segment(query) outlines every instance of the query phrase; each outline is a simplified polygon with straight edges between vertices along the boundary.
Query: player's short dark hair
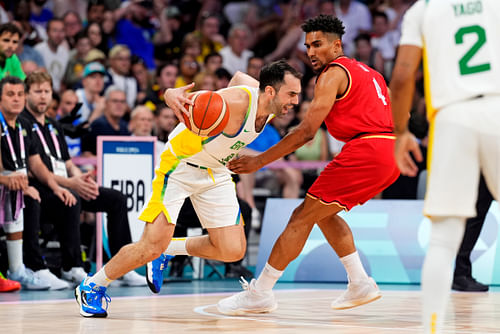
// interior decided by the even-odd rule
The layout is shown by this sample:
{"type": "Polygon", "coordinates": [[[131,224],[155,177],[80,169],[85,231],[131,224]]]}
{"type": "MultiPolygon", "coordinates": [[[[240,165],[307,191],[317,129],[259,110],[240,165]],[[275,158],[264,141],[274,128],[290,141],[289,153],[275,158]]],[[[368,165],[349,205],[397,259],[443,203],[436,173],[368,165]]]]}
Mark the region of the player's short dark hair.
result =
{"type": "Polygon", "coordinates": [[[16,25],[15,24],[11,22],[6,22],[8,23],[1,24],[0,27],[0,35],[4,34],[6,32],[11,33],[9,34],[13,35],[17,34],[19,38],[21,38],[23,34],[22,30],[16,25]]]}
{"type": "Polygon", "coordinates": [[[302,74],[299,72],[284,60],[279,60],[266,65],[261,69],[259,77],[259,83],[260,81],[259,89],[263,92],[266,86],[272,86],[277,92],[281,86],[284,82],[284,78],[287,73],[289,73],[300,80],[302,78],[302,74]]]}
{"type": "Polygon", "coordinates": [[[24,83],[20,78],[13,76],[7,76],[0,80],[0,101],[3,94],[3,89],[6,84],[17,85],[23,85],[23,89],[25,85],[24,83]]]}
{"type": "Polygon", "coordinates": [[[341,20],[331,15],[326,15],[322,14],[312,18],[308,19],[303,23],[301,27],[304,32],[307,33],[315,31],[320,31],[326,33],[332,33],[337,35],[340,39],[345,32],[345,28],[341,20]]]}

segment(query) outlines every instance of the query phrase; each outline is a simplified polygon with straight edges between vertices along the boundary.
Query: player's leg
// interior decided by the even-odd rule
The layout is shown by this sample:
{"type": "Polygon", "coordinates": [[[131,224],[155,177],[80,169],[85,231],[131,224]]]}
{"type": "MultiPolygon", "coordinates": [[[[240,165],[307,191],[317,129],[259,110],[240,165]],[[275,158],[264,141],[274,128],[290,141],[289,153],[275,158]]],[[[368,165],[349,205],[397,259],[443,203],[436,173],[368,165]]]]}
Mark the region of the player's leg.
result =
{"type": "Polygon", "coordinates": [[[226,314],[237,315],[247,313],[255,313],[270,312],[277,308],[277,304],[272,293],[272,289],[282,274],[287,265],[292,261],[300,254],[315,223],[323,219],[328,216],[334,215],[342,209],[336,205],[323,205],[318,201],[307,196],[304,201],[295,209],[285,229],[275,243],[267,263],[257,280],[253,280],[248,284],[244,284],[244,291],[230,297],[220,300],[217,307],[220,312],[226,314]]]}
{"type": "Polygon", "coordinates": [[[225,262],[233,262],[239,260],[244,257],[246,249],[246,241],[243,224],[241,224],[216,228],[207,228],[208,235],[192,237],[187,238],[186,245],[186,250],[189,255],[208,259],[212,259],[225,262]]]}
{"type": "Polygon", "coordinates": [[[317,223],[327,240],[339,257],[347,273],[349,282],[347,290],[340,296],[332,302],[331,307],[335,309],[346,309],[362,305],[378,299],[381,297],[380,291],[372,278],[368,276],[362,264],[358,253],[355,246],[351,230],[343,218],[338,215],[332,215],[317,223]]]}
{"type": "Polygon", "coordinates": [[[76,288],[75,295],[80,306],[80,315],[87,317],[107,317],[107,303],[110,299],[106,294],[106,288],[112,281],[133,270],[160,256],[167,247],[172,237],[175,225],[168,222],[164,214],[160,213],[154,220],[153,223],[147,223],[140,240],[136,243],[132,243],[122,247],[118,253],[98,272],[93,276],[88,277],[76,288]],[[106,300],[105,307],[103,307],[103,298],[106,300]]]}
{"type": "Polygon", "coordinates": [[[438,112],[431,127],[431,137],[429,153],[430,167],[428,174],[426,197],[424,207],[424,213],[431,217],[432,227],[429,244],[422,271],[422,318],[425,333],[439,333],[444,322],[445,312],[452,282],[454,260],[463,237],[466,217],[476,216],[475,207],[479,181],[479,157],[478,132],[474,127],[474,118],[481,119],[480,115],[470,117],[470,110],[480,110],[481,108],[467,104],[444,108],[438,112]]]}

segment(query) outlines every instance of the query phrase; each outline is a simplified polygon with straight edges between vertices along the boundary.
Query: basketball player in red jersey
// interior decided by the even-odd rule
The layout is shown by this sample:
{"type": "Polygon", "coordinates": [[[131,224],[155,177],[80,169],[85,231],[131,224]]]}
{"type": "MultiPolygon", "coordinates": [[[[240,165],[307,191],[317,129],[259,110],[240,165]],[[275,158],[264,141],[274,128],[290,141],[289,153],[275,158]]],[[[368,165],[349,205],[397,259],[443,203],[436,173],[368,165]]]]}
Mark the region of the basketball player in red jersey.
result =
{"type": "Polygon", "coordinates": [[[315,70],[319,73],[314,92],[314,98],[303,121],[277,144],[258,156],[241,156],[231,161],[228,166],[234,173],[247,173],[252,172],[281,157],[292,152],[312,139],[321,124],[325,121],[328,131],[336,138],[346,142],[341,152],[326,167],[308,191],[304,201],[294,211],[286,228],[276,242],[268,261],[258,279],[244,284],[245,291],[219,301],[217,307],[221,313],[234,315],[256,312],[270,312],[277,307],[272,289],[288,264],[299,255],[313,227],[317,223],[331,246],[333,247],[347,271],[349,283],[348,288],[340,297],[332,302],[332,309],[343,309],[362,305],[380,298],[380,292],[374,281],[366,274],[355,247],[352,234],[346,222],[336,214],[363,203],[382,191],[396,180],[399,174],[393,155],[395,138],[392,133],[393,129],[389,93],[382,75],[363,64],[343,55],[341,37],[345,32],[341,21],[331,16],[321,15],[306,21],[301,27],[306,33],[307,53],[315,70]]]}

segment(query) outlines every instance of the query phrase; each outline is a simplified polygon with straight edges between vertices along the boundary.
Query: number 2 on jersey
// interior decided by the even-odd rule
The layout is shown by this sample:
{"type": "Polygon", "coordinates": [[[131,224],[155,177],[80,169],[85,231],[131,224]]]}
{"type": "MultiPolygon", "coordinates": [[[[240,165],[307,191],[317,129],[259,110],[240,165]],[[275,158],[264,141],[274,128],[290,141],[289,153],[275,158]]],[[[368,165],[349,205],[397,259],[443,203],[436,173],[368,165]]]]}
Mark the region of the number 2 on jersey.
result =
{"type": "Polygon", "coordinates": [[[490,63],[486,63],[478,65],[470,65],[468,64],[473,57],[486,42],[486,34],[485,29],[478,25],[474,25],[472,26],[462,27],[456,32],[455,37],[455,44],[462,44],[464,41],[464,36],[469,34],[473,34],[477,35],[477,40],[472,46],[459,61],[459,67],[461,75],[465,75],[472,74],[480,72],[489,71],[491,67],[490,63]]]}

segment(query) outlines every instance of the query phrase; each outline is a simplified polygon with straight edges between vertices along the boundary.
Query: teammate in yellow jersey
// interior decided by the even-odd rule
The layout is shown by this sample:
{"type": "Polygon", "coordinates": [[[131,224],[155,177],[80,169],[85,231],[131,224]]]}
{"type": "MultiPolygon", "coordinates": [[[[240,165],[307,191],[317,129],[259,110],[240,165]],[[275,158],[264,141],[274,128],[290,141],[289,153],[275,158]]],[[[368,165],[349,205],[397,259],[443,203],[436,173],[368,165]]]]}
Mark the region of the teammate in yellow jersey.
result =
{"type": "MultiPolygon", "coordinates": [[[[242,73],[236,74],[231,81],[231,87],[217,91],[225,100],[230,113],[230,119],[223,132],[217,136],[206,138],[200,137],[191,132],[181,122],[172,132],[161,156],[160,162],[156,169],[152,192],[139,218],[147,223],[141,238],[137,243],[126,245],[95,275],[87,277],[76,289],[75,295],[80,306],[80,315],[87,317],[107,317],[107,302],[111,299],[106,294],[106,288],[114,280],[128,272],[160,257],[165,250],[170,255],[183,254],[229,262],[241,259],[244,255],[246,248],[246,242],[234,185],[230,172],[224,165],[245,146],[256,138],[272,118],[286,113],[298,103],[298,97],[301,91],[301,75],[283,60],[266,65],[261,71],[259,82],[242,73]],[[171,241],[180,207],[188,196],[191,200],[203,227],[207,229],[209,235],[171,241]]],[[[167,90],[164,101],[179,112],[181,103],[189,102],[184,94],[194,86],[189,85],[180,88],[167,90]]],[[[148,280],[153,290],[159,288],[161,277],[154,280],[154,273],[149,272],[148,280]]],[[[159,265],[157,273],[162,270],[159,265]]]]}
{"type": "Polygon", "coordinates": [[[409,153],[418,160],[422,159],[416,140],[409,132],[407,126],[412,98],[415,86],[415,74],[423,57],[425,66],[427,107],[431,124],[429,158],[430,164],[424,212],[432,220],[432,230],[428,249],[422,272],[423,322],[425,333],[439,333],[442,328],[447,301],[452,281],[453,263],[464,233],[466,218],[476,216],[475,204],[477,196],[479,179],[481,171],[493,196],[498,200],[500,187],[500,70],[500,0],[418,0],[407,12],[403,20],[401,41],[391,82],[393,114],[397,137],[395,155],[401,174],[415,176],[417,169],[409,153]]]}

